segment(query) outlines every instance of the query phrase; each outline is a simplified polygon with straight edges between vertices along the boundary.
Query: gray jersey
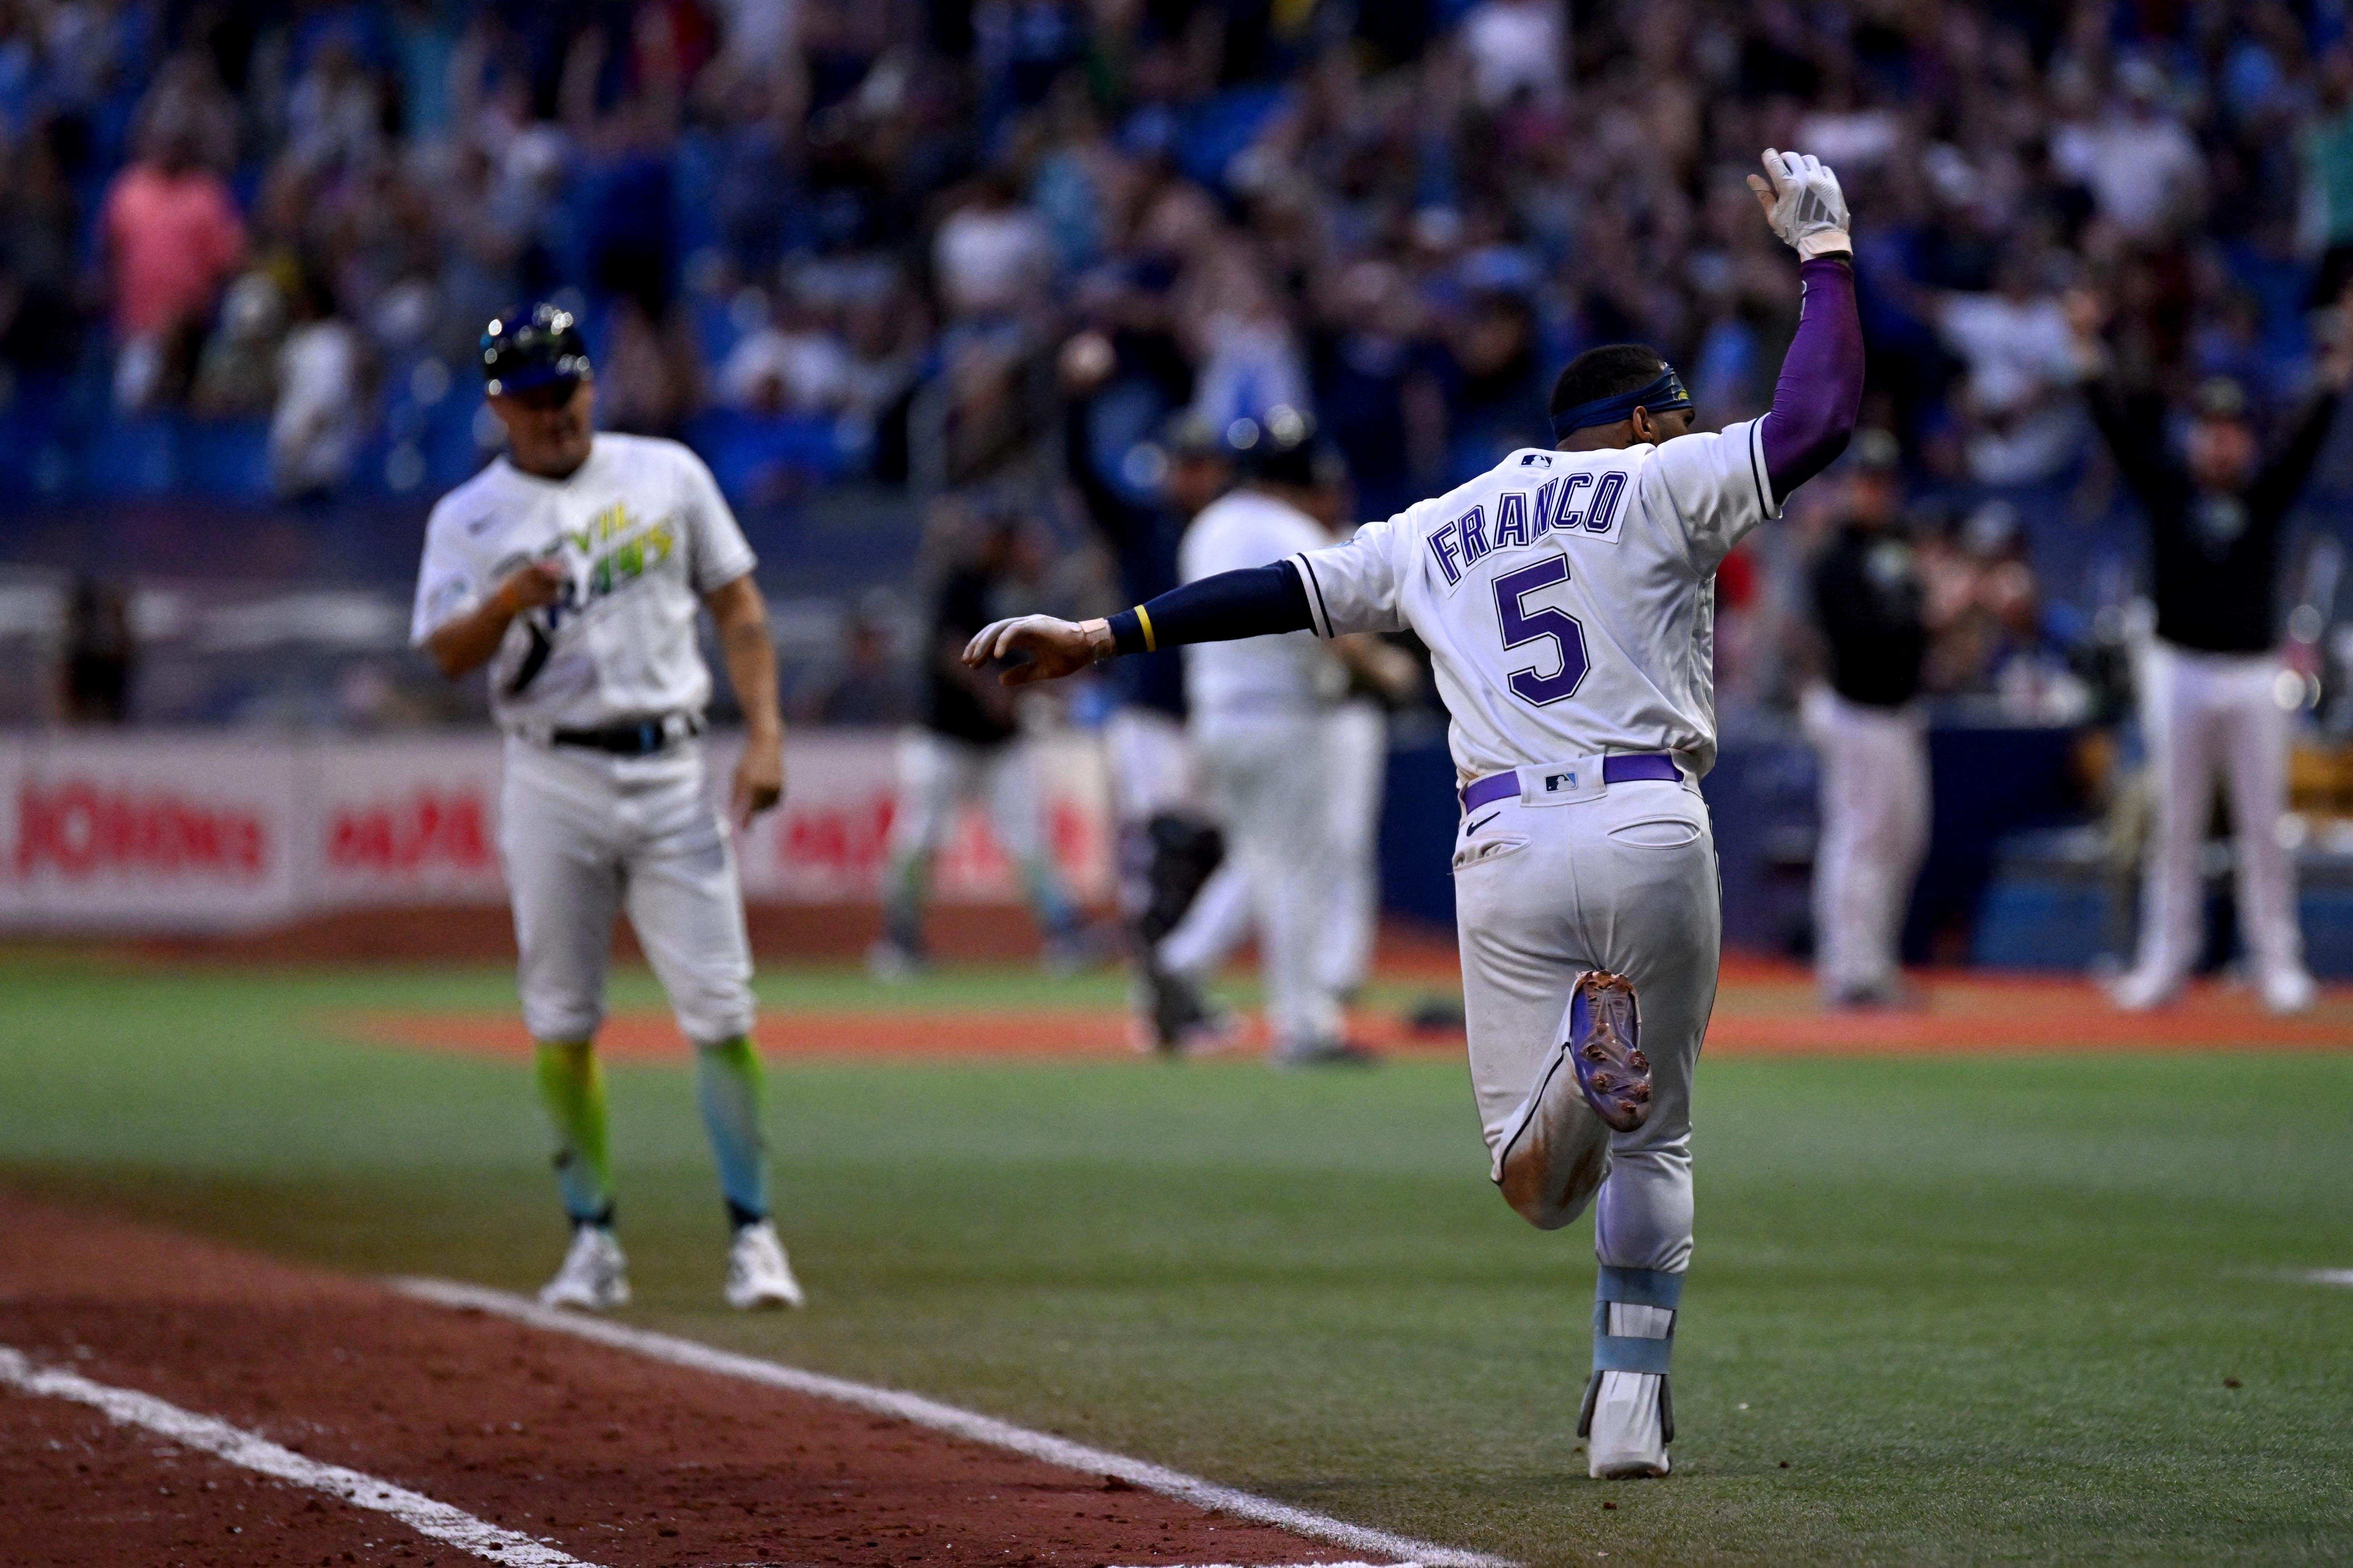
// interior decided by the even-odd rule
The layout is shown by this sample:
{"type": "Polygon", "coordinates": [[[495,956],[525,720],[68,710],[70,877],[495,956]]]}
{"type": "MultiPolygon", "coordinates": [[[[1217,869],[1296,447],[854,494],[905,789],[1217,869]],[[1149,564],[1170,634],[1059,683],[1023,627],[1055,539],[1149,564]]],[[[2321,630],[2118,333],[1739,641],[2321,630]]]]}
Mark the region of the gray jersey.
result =
{"type": "Polygon", "coordinates": [[[443,499],[430,516],[411,634],[420,645],[434,629],[475,608],[512,570],[535,558],[559,561],[566,576],[557,601],[516,617],[491,666],[491,707],[499,724],[512,732],[601,725],[679,711],[699,711],[709,700],[712,679],[698,647],[696,617],[702,595],[750,572],[756,560],[706,466],[689,448],[670,440],[599,433],[583,467],[560,482],[526,475],[502,458],[443,499]]]}
{"type": "Polygon", "coordinates": [[[1575,454],[1527,448],[1458,489],[1364,528],[1346,544],[1295,554],[1318,635],[1410,629],[1430,648],[1440,691],[1452,718],[1450,745],[1465,776],[1612,752],[1672,751],[1703,774],[1715,758],[1713,667],[1713,574],[1737,540],[1779,509],[1770,492],[1756,421],[1659,444],[1575,454]]]}

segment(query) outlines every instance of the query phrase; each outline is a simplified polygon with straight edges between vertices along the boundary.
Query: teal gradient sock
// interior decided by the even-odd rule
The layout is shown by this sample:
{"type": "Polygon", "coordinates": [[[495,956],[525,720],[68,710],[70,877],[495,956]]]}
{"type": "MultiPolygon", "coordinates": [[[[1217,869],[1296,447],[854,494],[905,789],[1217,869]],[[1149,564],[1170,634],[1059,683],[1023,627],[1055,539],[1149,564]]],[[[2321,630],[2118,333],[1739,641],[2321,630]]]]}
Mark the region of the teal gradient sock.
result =
{"type": "Polygon", "coordinates": [[[763,1122],[764,1073],[758,1053],[748,1037],[740,1036],[697,1048],[696,1091],[731,1221],[737,1226],[755,1223],[769,1215],[763,1122]]]}

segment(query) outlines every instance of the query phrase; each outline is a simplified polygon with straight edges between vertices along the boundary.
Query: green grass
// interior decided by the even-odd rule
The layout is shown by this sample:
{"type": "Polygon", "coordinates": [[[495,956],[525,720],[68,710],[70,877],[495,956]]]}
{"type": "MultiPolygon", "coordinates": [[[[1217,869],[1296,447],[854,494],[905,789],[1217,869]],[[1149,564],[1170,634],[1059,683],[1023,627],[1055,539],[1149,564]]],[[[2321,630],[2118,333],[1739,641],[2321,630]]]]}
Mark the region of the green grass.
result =
{"type": "MultiPolygon", "coordinates": [[[[810,1366],[916,1389],[1366,1521],[1547,1563],[1754,1562],[2322,1561],[2353,1555],[2353,1294],[2292,1281],[2285,1270],[2353,1265],[2353,1055],[1712,1061],[1700,1077],[1700,1241],[1677,1338],[1678,1476],[1663,1483],[1592,1484],[1572,1450],[1590,1312],[1589,1234],[1532,1232],[1493,1196],[1461,1067],[1412,1061],[1355,1076],[1282,1077],[1249,1064],[778,1064],[771,1078],[781,1220],[814,1301],[805,1315],[740,1320],[715,1302],[723,1224],[681,1065],[615,1069],[616,1152],[642,1321],[810,1366]]],[[[509,1005],[499,969],[258,973],[156,968],[23,952],[0,958],[0,1178],[349,1269],[441,1273],[528,1289],[562,1245],[526,1073],[513,1065],[351,1046],[320,1022],[332,1008],[509,1005]]],[[[1103,978],[1053,985],[1007,973],[945,975],[889,1001],[1100,1005],[1118,994],[1103,978]]],[[[771,1008],[875,1000],[856,975],[811,970],[763,980],[771,1008]]],[[[620,1001],[655,1001],[643,976],[628,976],[620,1001]]]]}

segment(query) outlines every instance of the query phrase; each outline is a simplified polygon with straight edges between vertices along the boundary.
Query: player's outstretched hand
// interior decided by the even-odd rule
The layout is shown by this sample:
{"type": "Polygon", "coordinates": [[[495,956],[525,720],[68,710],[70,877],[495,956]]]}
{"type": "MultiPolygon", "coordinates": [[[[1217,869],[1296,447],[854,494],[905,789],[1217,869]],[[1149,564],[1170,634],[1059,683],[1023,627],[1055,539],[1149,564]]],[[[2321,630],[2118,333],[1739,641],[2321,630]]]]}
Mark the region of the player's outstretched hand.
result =
{"type": "Polygon", "coordinates": [[[565,569],[560,562],[551,559],[537,559],[518,567],[502,581],[496,591],[497,601],[512,615],[552,603],[558,597],[565,581],[565,569]]]}
{"type": "Polygon", "coordinates": [[[1001,683],[1008,687],[1070,676],[1113,650],[1108,625],[1101,619],[1078,624],[1039,614],[993,622],[970,640],[963,655],[964,663],[976,670],[992,660],[1027,653],[1029,661],[1008,668],[999,677],[1001,683]]]}
{"type": "Polygon", "coordinates": [[[1835,173],[1813,155],[1767,149],[1761,156],[1766,176],[1749,175],[1746,183],[1756,195],[1774,232],[1806,259],[1829,253],[1852,252],[1850,212],[1835,173]]]}

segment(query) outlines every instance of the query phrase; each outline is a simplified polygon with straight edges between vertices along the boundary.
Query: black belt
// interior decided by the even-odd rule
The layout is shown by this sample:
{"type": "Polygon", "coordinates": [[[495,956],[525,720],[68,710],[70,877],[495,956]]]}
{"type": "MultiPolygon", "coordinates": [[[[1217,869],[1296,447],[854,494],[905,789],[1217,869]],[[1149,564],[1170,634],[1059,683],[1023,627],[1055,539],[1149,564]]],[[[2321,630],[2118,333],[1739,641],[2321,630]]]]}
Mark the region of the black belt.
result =
{"type": "Polygon", "coordinates": [[[666,749],[673,742],[700,733],[702,723],[689,715],[674,715],[595,728],[557,728],[549,734],[550,744],[588,749],[623,756],[647,756],[666,749]]]}

